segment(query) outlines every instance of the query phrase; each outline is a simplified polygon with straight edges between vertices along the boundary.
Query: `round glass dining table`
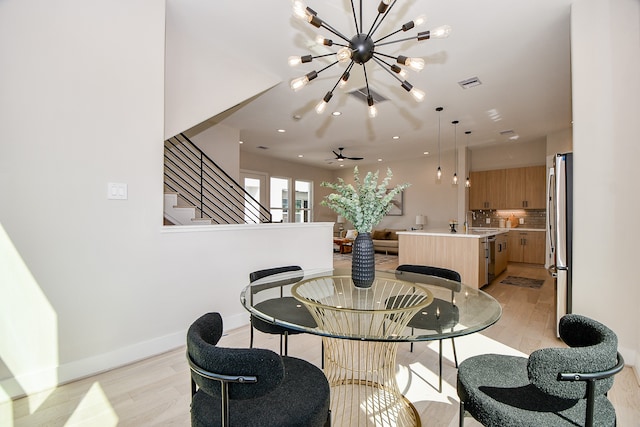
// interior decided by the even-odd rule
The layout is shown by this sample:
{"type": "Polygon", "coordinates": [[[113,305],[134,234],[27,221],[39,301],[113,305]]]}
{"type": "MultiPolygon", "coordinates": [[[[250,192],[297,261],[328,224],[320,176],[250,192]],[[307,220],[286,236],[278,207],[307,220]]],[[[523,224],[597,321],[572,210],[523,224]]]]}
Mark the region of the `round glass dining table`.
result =
{"type": "Polygon", "coordinates": [[[482,291],[457,282],[433,276],[394,270],[378,270],[373,284],[370,288],[355,288],[350,277],[350,270],[331,269],[288,272],[265,277],[246,286],[241,293],[241,303],[254,316],[277,325],[323,337],[323,367],[331,388],[332,424],[342,426],[421,426],[420,418],[414,406],[402,394],[396,382],[396,358],[398,343],[437,340],[462,336],[481,331],[498,321],[502,313],[501,306],[493,297],[482,291]]]}

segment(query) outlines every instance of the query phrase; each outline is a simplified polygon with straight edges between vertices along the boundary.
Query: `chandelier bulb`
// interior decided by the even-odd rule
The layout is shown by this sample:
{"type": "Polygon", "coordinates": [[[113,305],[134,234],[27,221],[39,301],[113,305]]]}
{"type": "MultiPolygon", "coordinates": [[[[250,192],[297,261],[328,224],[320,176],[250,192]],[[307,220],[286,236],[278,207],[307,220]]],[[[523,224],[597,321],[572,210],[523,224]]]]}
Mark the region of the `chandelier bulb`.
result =
{"type": "Polygon", "coordinates": [[[440,180],[442,175],[442,171],[440,166],[438,166],[436,176],[438,180],[440,180]]]}
{"type": "Polygon", "coordinates": [[[391,0],[381,0],[381,1],[378,7],[378,12],[381,14],[385,13],[388,7],[391,2],[391,0]]]}
{"type": "Polygon", "coordinates": [[[342,77],[339,84],[340,88],[342,88],[346,86],[348,82],[349,76],[350,78],[350,73],[346,71],[345,72],[342,77]]]}
{"type": "Polygon", "coordinates": [[[467,176],[465,183],[465,187],[468,188],[470,188],[471,187],[470,178],[467,176]]]}
{"type": "Polygon", "coordinates": [[[327,92],[327,93],[323,98],[316,106],[315,110],[317,114],[322,114],[325,110],[329,101],[332,98],[333,94],[332,92],[327,92]]]}
{"type": "Polygon", "coordinates": [[[377,109],[374,103],[374,101],[371,95],[369,95],[367,99],[368,105],[368,113],[370,118],[375,118],[377,115],[377,109]]]}
{"type": "Polygon", "coordinates": [[[293,0],[292,3],[293,13],[296,18],[303,20],[308,21],[309,17],[307,11],[307,7],[305,3],[303,1],[299,0],[293,0]]]}
{"type": "Polygon", "coordinates": [[[427,19],[426,15],[422,14],[424,15],[420,15],[413,20],[414,26],[420,26],[424,24],[427,20],[427,19]]]}
{"type": "Polygon", "coordinates": [[[392,64],[391,66],[391,70],[396,73],[400,76],[404,78],[407,76],[407,72],[396,64],[392,64]]]}
{"type": "Polygon", "coordinates": [[[309,82],[317,77],[317,71],[313,71],[301,77],[291,80],[290,85],[291,89],[295,90],[293,91],[298,91],[307,85],[309,82]]]}
{"type": "Polygon", "coordinates": [[[430,38],[434,38],[439,39],[447,38],[450,34],[452,30],[452,28],[448,25],[444,25],[430,30],[430,38]]]}
{"type": "Polygon", "coordinates": [[[343,63],[348,62],[350,61],[352,56],[352,52],[350,48],[346,47],[341,47],[336,54],[336,58],[338,62],[343,63]]]}
{"type": "Polygon", "coordinates": [[[315,110],[317,114],[321,114],[325,111],[328,104],[326,101],[322,100],[316,105],[315,110]]]}
{"type": "Polygon", "coordinates": [[[405,65],[415,71],[420,71],[424,68],[425,64],[425,63],[424,59],[420,58],[412,58],[401,55],[397,57],[397,62],[401,64],[405,65]]]}
{"type": "Polygon", "coordinates": [[[458,183],[458,178],[456,173],[454,173],[452,182],[453,182],[454,185],[457,185],[458,183]]]}
{"type": "Polygon", "coordinates": [[[411,94],[415,101],[420,102],[422,102],[425,98],[425,93],[422,91],[414,87],[414,88],[411,89],[409,93],[411,94]]]}
{"type": "Polygon", "coordinates": [[[307,63],[312,61],[313,57],[310,55],[306,55],[304,56],[290,56],[288,59],[288,64],[293,67],[294,67],[302,63],[307,63]]]}
{"type": "Polygon", "coordinates": [[[293,67],[298,65],[302,63],[301,57],[299,56],[290,56],[288,59],[288,64],[293,67]]]}
{"type": "Polygon", "coordinates": [[[317,35],[315,40],[317,44],[325,45],[327,46],[331,46],[333,45],[333,41],[331,39],[327,39],[323,36],[319,34],[320,35],[317,35]]]}

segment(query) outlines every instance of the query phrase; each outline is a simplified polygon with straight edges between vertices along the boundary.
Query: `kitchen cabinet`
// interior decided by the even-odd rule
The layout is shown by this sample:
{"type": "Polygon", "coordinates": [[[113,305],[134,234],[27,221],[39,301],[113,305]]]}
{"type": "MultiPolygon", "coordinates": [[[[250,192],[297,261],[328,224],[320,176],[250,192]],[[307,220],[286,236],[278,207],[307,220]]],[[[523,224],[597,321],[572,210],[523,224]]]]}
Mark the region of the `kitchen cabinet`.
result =
{"type": "Polygon", "coordinates": [[[506,270],[509,258],[508,257],[508,240],[507,233],[497,234],[494,249],[494,254],[495,258],[494,265],[494,273],[496,277],[506,270]]]}
{"type": "Polygon", "coordinates": [[[521,231],[511,230],[508,234],[508,260],[511,262],[518,262],[536,264],[544,264],[545,256],[545,237],[546,235],[544,230],[536,231],[521,231]]]}
{"type": "Polygon", "coordinates": [[[527,209],[546,209],[546,166],[533,166],[527,167],[506,169],[506,209],[513,209],[524,208],[527,209]]]}
{"type": "Polygon", "coordinates": [[[440,232],[420,231],[408,231],[398,232],[399,244],[399,264],[411,264],[435,266],[450,269],[459,273],[463,284],[476,288],[480,288],[488,283],[486,235],[476,235],[461,233],[450,233],[447,229],[440,232]]]}
{"type": "Polygon", "coordinates": [[[480,171],[470,172],[471,187],[469,197],[469,205],[471,210],[494,209],[502,209],[506,208],[506,170],[500,169],[498,170],[480,171]]]}

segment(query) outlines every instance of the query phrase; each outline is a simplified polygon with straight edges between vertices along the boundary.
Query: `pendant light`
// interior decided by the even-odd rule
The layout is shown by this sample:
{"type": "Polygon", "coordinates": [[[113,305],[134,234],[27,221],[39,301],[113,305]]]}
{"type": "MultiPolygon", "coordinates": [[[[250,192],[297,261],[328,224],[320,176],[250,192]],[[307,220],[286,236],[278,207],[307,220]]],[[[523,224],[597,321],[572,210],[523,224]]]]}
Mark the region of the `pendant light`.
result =
{"type": "Polygon", "coordinates": [[[441,181],[442,171],[440,164],[441,154],[440,146],[441,126],[440,118],[441,120],[441,112],[443,109],[443,107],[437,107],[436,110],[438,113],[438,166],[436,174],[437,181],[441,181]]]}
{"type": "MultiPolygon", "coordinates": [[[[469,173],[467,173],[466,181],[465,182],[465,186],[466,188],[470,188],[471,187],[470,176],[469,178],[469,173]]],[[[467,136],[466,146],[468,150],[469,144],[469,136],[471,133],[471,131],[466,131],[465,133],[467,136]]]]}
{"type": "Polygon", "coordinates": [[[458,182],[457,170],[458,164],[458,160],[457,139],[457,126],[459,122],[458,120],[455,120],[451,122],[454,126],[454,160],[455,164],[453,177],[452,180],[452,184],[457,186],[458,182]]]}

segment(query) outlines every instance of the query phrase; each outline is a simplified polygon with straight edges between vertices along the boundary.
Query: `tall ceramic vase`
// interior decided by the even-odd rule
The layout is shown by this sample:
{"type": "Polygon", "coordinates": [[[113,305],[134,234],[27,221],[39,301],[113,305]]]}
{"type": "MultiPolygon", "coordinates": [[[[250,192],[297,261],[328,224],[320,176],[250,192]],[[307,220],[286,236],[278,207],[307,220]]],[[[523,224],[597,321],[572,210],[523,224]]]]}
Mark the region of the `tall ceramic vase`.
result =
{"type": "Polygon", "coordinates": [[[361,288],[368,288],[372,286],[375,276],[375,266],[374,247],[370,233],[358,233],[354,242],[353,241],[352,256],[352,280],[355,286],[361,288]]]}

